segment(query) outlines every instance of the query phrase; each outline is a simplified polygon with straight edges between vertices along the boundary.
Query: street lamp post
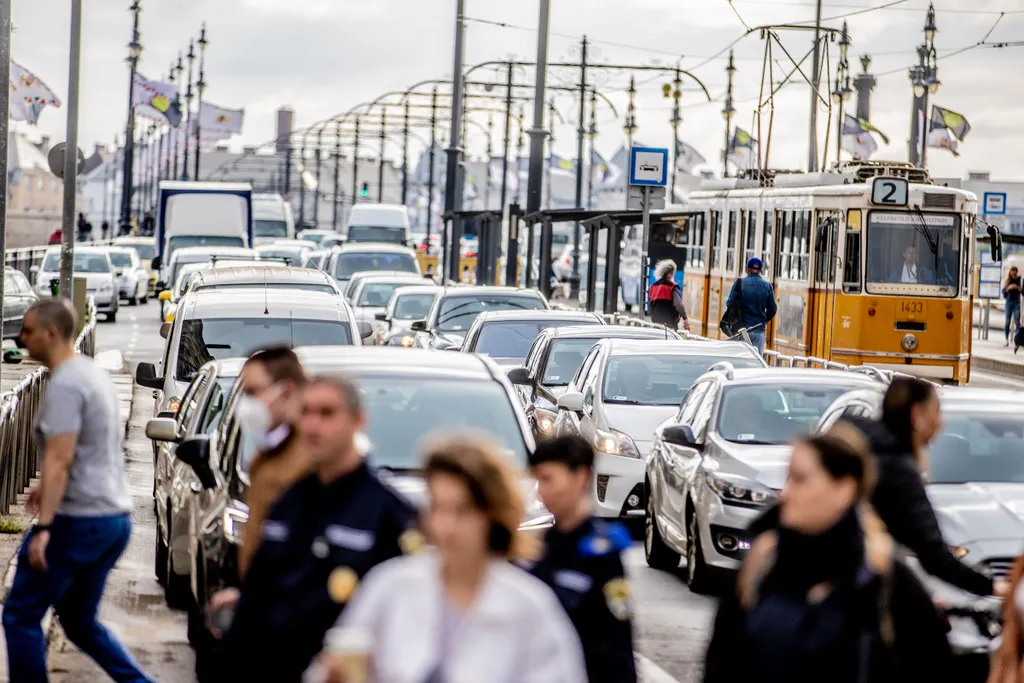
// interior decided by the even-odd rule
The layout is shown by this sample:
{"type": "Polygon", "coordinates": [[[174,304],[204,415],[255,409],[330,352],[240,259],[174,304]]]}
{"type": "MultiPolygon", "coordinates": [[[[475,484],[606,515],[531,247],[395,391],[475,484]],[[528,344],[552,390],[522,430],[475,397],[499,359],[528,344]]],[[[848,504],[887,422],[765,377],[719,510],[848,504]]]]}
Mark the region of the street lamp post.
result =
{"type": "Polygon", "coordinates": [[[675,77],[671,85],[667,84],[663,85],[663,93],[666,98],[671,97],[673,100],[673,108],[672,117],[670,121],[673,133],[673,163],[671,183],[672,183],[672,201],[674,201],[679,163],[680,142],[679,133],[679,127],[682,120],[680,112],[680,104],[682,93],[681,73],[678,67],[675,71],[675,77]]]}
{"type": "Polygon", "coordinates": [[[917,47],[919,61],[909,72],[914,94],[912,113],[909,159],[912,164],[921,168],[925,168],[928,131],[928,105],[929,95],[937,92],[940,85],[938,78],[937,55],[934,44],[936,30],[934,5],[930,5],[926,17],[926,23],[924,29],[925,42],[917,47]]]}
{"type": "Polygon", "coordinates": [[[728,63],[726,68],[727,76],[727,91],[725,103],[722,113],[725,120],[725,142],[723,150],[723,177],[729,177],[728,161],[729,149],[732,132],[732,117],[735,112],[733,97],[733,81],[736,68],[734,65],[733,52],[730,50],[728,63]]]}
{"type": "Polygon", "coordinates": [[[122,168],[122,181],[120,227],[121,233],[126,233],[130,230],[131,218],[131,208],[133,185],[134,129],[134,115],[133,98],[134,82],[139,61],[143,50],[140,40],[139,24],[141,11],[140,0],[135,0],[129,10],[133,13],[133,28],[132,39],[128,46],[129,52],[128,60],[130,73],[129,80],[128,109],[125,136],[125,144],[122,168]]]}
{"type": "MultiPolygon", "coordinates": [[[[180,157],[179,143],[182,136],[180,128],[181,120],[175,130],[173,137],[173,154],[172,173],[171,178],[175,180],[180,179],[180,169],[179,165],[180,157]]],[[[172,82],[176,82],[177,96],[180,110],[180,101],[183,96],[182,83],[182,76],[184,72],[183,53],[179,52],[177,63],[172,70],[172,82]]]]}
{"type": "Polygon", "coordinates": [[[200,139],[202,116],[203,96],[206,85],[205,78],[205,50],[208,43],[206,36],[206,25],[204,21],[202,25],[201,32],[198,42],[200,47],[199,58],[199,72],[197,84],[197,116],[195,126],[195,151],[194,172],[193,177],[197,182],[200,178],[200,157],[201,153],[200,144],[200,139]]]}
{"type": "Polygon", "coordinates": [[[192,103],[195,96],[193,89],[193,70],[196,57],[194,46],[194,41],[190,40],[189,51],[187,55],[188,63],[188,81],[185,95],[186,103],[186,129],[183,157],[183,166],[181,179],[185,181],[189,181],[189,156],[188,152],[189,146],[188,141],[192,118],[192,103]]]}
{"type": "Polygon", "coordinates": [[[379,139],[379,153],[378,176],[378,190],[377,195],[378,203],[383,203],[383,197],[384,176],[386,131],[387,119],[387,106],[381,106],[381,129],[379,139]]]}
{"type": "Polygon", "coordinates": [[[844,21],[841,37],[838,44],[840,57],[837,69],[833,90],[831,94],[834,102],[838,105],[838,130],[836,151],[837,155],[837,161],[841,160],[842,141],[844,126],[844,103],[849,100],[852,93],[848,57],[848,51],[850,43],[848,36],[847,23],[844,21]]]}
{"type": "Polygon", "coordinates": [[[596,137],[598,132],[596,119],[597,103],[597,96],[596,89],[591,89],[590,102],[591,100],[590,123],[587,132],[590,144],[590,150],[588,168],[587,199],[586,206],[587,210],[592,210],[593,190],[594,161],[596,156],[595,149],[595,145],[596,137]]]}
{"type": "Polygon", "coordinates": [[[635,81],[635,77],[631,75],[628,93],[628,103],[624,131],[627,136],[627,150],[631,149],[633,145],[633,137],[637,128],[636,121],[636,113],[635,100],[636,94],[635,81]]]}

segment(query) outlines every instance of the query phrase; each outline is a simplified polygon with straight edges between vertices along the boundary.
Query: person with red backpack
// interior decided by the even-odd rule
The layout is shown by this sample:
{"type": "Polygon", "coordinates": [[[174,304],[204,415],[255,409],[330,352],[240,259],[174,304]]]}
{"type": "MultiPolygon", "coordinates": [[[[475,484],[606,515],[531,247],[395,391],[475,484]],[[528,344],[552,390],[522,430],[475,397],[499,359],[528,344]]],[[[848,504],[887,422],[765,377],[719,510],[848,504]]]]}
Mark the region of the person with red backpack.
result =
{"type": "Polygon", "coordinates": [[[681,320],[683,328],[688,330],[687,315],[681,296],[681,287],[674,279],[677,269],[675,262],[670,259],[665,259],[655,264],[655,275],[657,279],[648,289],[651,322],[677,329],[681,320]]]}

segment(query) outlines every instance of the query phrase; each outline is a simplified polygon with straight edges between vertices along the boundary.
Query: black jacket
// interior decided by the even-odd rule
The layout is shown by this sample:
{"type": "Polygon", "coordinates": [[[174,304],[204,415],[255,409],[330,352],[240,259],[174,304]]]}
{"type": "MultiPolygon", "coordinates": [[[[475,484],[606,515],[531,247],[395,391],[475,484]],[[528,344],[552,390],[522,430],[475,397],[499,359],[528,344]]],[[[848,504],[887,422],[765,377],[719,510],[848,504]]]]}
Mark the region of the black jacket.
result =
{"type": "MultiPolygon", "coordinates": [[[[946,636],[947,629],[926,592],[908,568],[894,560],[885,579],[862,566],[863,536],[854,536],[861,545],[860,555],[855,546],[842,551],[845,559],[832,567],[838,576],[829,575],[826,580],[833,586],[830,595],[820,602],[812,603],[791,575],[802,571],[790,561],[786,566],[781,536],[774,566],[766,574],[757,593],[757,600],[748,612],[739,598],[739,590],[731,590],[722,597],[705,661],[703,683],[821,683],[901,683],[909,681],[947,682],[952,656],[946,636]],[[894,634],[889,645],[883,637],[881,611],[885,605],[894,634]],[[889,588],[888,598],[882,598],[883,584],[889,588]]],[[[777,529],[777,512],[773,508],[751,526],[751,533],[777,529]]],[[[797,558],[796,563],[828,563],[825,556],[813,554],[797,558]]],[[[819,582],[821,576],[813,576],[807,583],[819,582]]]]}
{"type": "Polygon", "coordinates": [[[991,578],[969,567],[957,559],[943,539],[934,510],[925,490],[924,483],[909,449],[902,447],[885,426],[876,421],[863,418],[846,418],[866,434],[876,458],[878,479],[872,498],[872,505],[894,539],[916,555],[925,572],[947,583],[980,596],[987,596],[993,594],[993,582],[991,578]]]}

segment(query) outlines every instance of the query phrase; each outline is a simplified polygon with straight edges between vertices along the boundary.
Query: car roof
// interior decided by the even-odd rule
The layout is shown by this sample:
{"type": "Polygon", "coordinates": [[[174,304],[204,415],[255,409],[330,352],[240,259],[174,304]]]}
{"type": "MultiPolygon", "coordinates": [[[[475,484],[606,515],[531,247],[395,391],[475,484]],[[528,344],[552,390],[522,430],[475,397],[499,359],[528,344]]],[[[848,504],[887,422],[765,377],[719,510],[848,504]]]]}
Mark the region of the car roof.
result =
{"type": "Polygon", "coordinates": [[[314,229],[305,229],[299,230],[297,234],[315,234],[330,235],[337,234],[341,235],[337,231],[328,229],[314,229]]]}
{"type": "Polygon", "coordinates": [[[258,262],[250,266],[237,266],[200,270],[191,286],[199,288],[229,283],[251,283],[257,286],[265,283],[269,286],[282,283],[291,283],[334,284],[335,282],[328,274],[318,270],[278,265],[269,265],[258,262]]]}
{"type": "Polygon", "coordinates": [[[104,250],[109,252],[126,253],[136,253],[134,249],[127,245],[111,245],[103,247],[104,250]]]}
{"type": "Polygon", "coordinates": [[[591,338],[626,339],[664,339],[679,341],[677,337],[673,337],[671,331],[667,337],[665,329],[619,325],[610,325],[568,326],[551,328],[543,332],[554,338],[563,339],[591,338]]]}
{"type": "Polygon", "coordinates": [[[398,245],[383,243],[376,243],[366,242],[364,243],[348,243],[335,247],[339,252],[384,253],[407,253],[415,256],[415,252],[410,248],[398,245]]]}
{"type": "Polygon", "coordinates": [[[828,382],[834,382],[838,384],[847,384],[852,388],[869,388],[874,386],[883,387],[878,381],[862,373],[839,370],[829,370],[809,368],[768,367],[766,368],[736,368],[731,379],[727,381],[731,384],[786,383],[801,383],[818,384],[828,382]]]}
{"type": "MultiPolygon", "coordinates": [[[[74,251],[76,254],[81,253],[92,253],[107,254],[109,247],[103,246],[94,246],[76,245],[74,251]]],[[[59,253],[61,250],[61,246],[54,246],[48,248],[44,254],[48,255],[55,252],[59,253]]]]}
{"type": "Polygon", "coordinates": [[[949,387],[938,390],[942,412],[983,412],[1019,414],[1024,396],[1024,391],[1009,389],[962,387],[949,387]]]}
{"type": "Polygon", "coordinates": [[[413,273],[396,271],[364,271],[371,274],[355,274],[352,279],[359,279],[366,282],[383,282],[387,283],[396,281],[403,282],[420,282],[425,281],[423,277],[413,273]]]}
{"type": "Polygon", "coordinates": [[[748,346],[736,342],[669,339],[659,338],[634,339],[626,338],[610,338],[601,342],[609,347],[610,354],[615,356],[660,354],[706,356],[714,356],[726,360],[730,358],[756,358],[756,353],[748,346]]]}
{"type": "Polygon", "coordinates": [[[534,289],[506,286],[467,286],[465,287],[445,287],[442,296],[446,297],[462,297],[471,298],[475,296],[479,296],[499,294],[509,294],[532,298],[543,298],[538,291],[534,289]]]}
{"type": "Polygon", "coordinates": [[[434,294],[439,294],[442,290],[442,288],[436,285],[409,285],[397,288],[393,295],[434,294]]]}
{"type": "Polygon", "coordinates": [[[248,359],[244,358],[232,357],[234,358],[226,358],[217,360],[217,375],[221,377],[239,377],[243,366],[248,359]]]}
{"type": "Polygon", "coordinates": [[[114,239],[113,242],[116,245],[127,244],[125,245],[140,244],[155,245],[155,238],[146,236],[122,236],[114,239]]]}
{"type": "Polygon", "coordinates": [[[593,321],[601,318],[595,314],[586,312],[554,310],[550,309],[536,309],[532,310],[483,311],[477,318],[478,323],[524,320],[532,321],[541,320],[593,321]]]}
{"type": "Polygon", "coordinates": [[[465,379],[492,380],[493,376],[490,368],[482,358],[473,354],[445,353],[423,349],[405,349],[376,346],[357,347],[318,346],[295,348],[303,365],[310,375],[325,374],[342,371],[348,374],[368,374],[447,378],[457,377],[465,379]]]}
{"type": "Polygon", "coordinates": [[[299,242],[276,242],[268,243],[257,246],[254,250],[258,252],[271,251],[296,251],[304,249],[311,249],[307,243],[303,243],[299,242]]]}
{"type": "Polygon", "coordinates": [[[210,246],[194,246],[190,247],[182,247],[175,250],[171,257],[172,260],[194,255],[221,256],[239,256],[246,255],[255,257],[257,252],[253,249],[242,247],[210,246]]]}
{"type": "Polygon", "coordinates": [[[185,319],[248,317],[258,317],[264,315],[274,319],[285,318],[348,321],[347,304],[335,293],[308,291],[297,297],[294,291],[269,287],[254,287],[225,290],[217,289],[205,289],[188,292],[182,303],[185,319]]]}

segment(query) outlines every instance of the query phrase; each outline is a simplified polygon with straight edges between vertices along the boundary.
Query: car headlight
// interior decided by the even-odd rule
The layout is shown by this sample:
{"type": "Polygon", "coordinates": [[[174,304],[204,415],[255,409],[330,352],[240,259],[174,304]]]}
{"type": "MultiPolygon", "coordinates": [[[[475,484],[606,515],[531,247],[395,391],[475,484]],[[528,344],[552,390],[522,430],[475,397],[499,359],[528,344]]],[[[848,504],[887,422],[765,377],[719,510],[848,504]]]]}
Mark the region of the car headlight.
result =
{"type": "Polygon", "coordinates": [[[226,538],[232,543],[237,544],[241,542],[249,515],[247,506],[237,501],[232,501],[225,509],[222,516],[222,521],[226,538]]]}
{"type": "Polygon", "coordinates": [[[954,545],[950,545],[949,547],[952,553],[956,558],[957,560],[961,560],[968,555],[969,551],[965,548],[961,546],[954,545]]]}
{"type": "Polygon", "coordinates": [[[727,504],[743,507],[758,508],[762,507],[775,498],[774,492],[760,484],[756,482],[741,476],[705,471],[705,480],[708,486],[727,504]]]}
{"type": "Polygon", "coordinates": [[[100,293],[101,292],[107,292],[111,291],[113,287],[112,283],[108,282],[104,282],[106,283],[101,284],[99,288],[100,293]]]}
{"type": "Polygon", "coordinates": [[[400,343],[402,347],[410,348],[414,345],[415,341],[415,336],[411,335],[403,335],[401,338],[400,343]]]}
{"type": "Polygon", "coordinates": [[[634,442],[630,436],[616,430],[597,430],[597,434],[595,440],[595,447],[597,451],[608,454],[636,458],[641,458],[640,454],[634,442]]]}
{"type": "Polygon", "coordinates": [[[546,436],[550,436],[554,434],[554,428],[556,415],[550,411],[538,408],[536,410],[535,419],[538,431],[546,436]]]}

